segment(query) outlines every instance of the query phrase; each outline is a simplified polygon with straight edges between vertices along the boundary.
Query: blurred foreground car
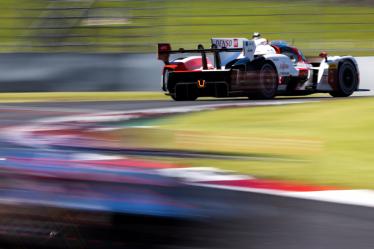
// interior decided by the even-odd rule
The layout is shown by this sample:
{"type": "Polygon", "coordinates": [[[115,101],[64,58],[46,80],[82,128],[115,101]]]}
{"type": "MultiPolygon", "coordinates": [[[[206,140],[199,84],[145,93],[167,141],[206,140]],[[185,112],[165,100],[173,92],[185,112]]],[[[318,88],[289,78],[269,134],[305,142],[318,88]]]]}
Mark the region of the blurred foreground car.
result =
{"type": "Polygon", "coordinates": [[[162,74],[162,90],[176,100],[194,100],[201,96],[226,97],[247,96],[254,99],[270,99],[278,95],[304,95],[316,93],[328,93],[334,97],[347,97],[359,88],[359,70],[356,60],[351,56],[329,56],[325,53],[321,53],[319,57],[306,58],[301,51],[283,41],[274,41],[269,43],[266,39],[257,37],[251,40],[244,38],[211,38],[211,49],[206,49],[200,44],[196,50],[186,50],[182,48],[173,51],[169,43],[158,44],[158,58],[165,63],[162,74]],[[169,60],[170,54],[185,54],[201,54],[197,56],[184,56],[169,60]],[[213,56],[206,55],[213,54],[213,56]]]}
{"type": "Polygon", "coordinates": [[[56,157],[48,158],[35,154],[28,156],[8,156],[0,165],[0,215],[0,248],[7,248],[178,248],[192,244],[204,245],[208,240],[201,241],[202,235],[212,220],[227,217],[231,212],[230,204],[222,204],[218,194],[213,194],[213,190],[190,185],[180,179],[160,174],[158,169],[149,168],[138,161],[134,164],[128,159],[117,161],[87,161],[67,160],[56,157]]]}

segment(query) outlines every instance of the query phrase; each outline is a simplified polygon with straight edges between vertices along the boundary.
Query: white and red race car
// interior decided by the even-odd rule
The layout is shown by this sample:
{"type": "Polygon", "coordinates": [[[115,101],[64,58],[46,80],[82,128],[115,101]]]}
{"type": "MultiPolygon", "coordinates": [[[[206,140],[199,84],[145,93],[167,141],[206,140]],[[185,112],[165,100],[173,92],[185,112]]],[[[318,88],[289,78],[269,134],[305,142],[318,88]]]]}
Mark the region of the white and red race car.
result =
{"type": "Polygon", "coordinates": [[[306,58],[301,51],[282,41],[275,41],[269,42],[265,39],[258,37],[250,40],[245,38],[211,38],[211,49],[206,49],[200,44],[196,50],[186,50],[182,48],[177,50],[172,50],[169,43],[158,44],[158,58],[165,63],[162,74],[162,90],[176,100],[194,100],[201,96],[226,97],[247,96],[254,99],[270,99],[278,95],[305,95],[315,93],[328,93],[334,97],[346,97],[359,90],[359,70],[356,60],[351,56],[329,56],[323,52],[317,57],[306,58]],[[198,56],[184,56],[169,60],[170,54],[186,54],[198,54],[198,56]]]}

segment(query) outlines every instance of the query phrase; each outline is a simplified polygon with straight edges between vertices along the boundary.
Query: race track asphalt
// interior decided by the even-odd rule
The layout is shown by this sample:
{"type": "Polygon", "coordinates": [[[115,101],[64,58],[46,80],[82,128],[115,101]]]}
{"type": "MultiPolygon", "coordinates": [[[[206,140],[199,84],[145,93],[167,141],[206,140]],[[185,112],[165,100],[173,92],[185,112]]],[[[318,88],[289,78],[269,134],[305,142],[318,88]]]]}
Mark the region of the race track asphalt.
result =
{"type": "Polygon", "coordinates": [[[80,114],[81,113],[92,113],[116,111],[126,111],[152,109],[172,107],[217,105],[218,104],[233,104],[264,105],[271,104],[275,102],[284,103],[288,101],[311,101],[330,100],[334,99],[329,97],[301,98],[294,98],[288,98],[273,100],[266,100],[250,101],[246,98],[234,98],[191,101],[183,101],[177,102],[172,100],[152,101],[106,101],[66,102],[54,102],[32,103],[0,103],[0,126],[11,125],[16,125],[28,121],[37,120],[41,118],[80,114]]]}
{"type": "MultiPolygon", "coordinates": [[[[207,241],[208,247],[213,248],[299,249],[365,249],[374,247],[374,209],[365,207],[339,204],[283,197],[266,194],[211,189],[212,198],[216,195],[222,198],[222,202],[231,203],[236,206],[238,219],[210,223],[209,229],[201,228],[185,234],[191,233],[202,241],[207,241]]],[[[183,106],[188,105],[207,105],[212,104],[245,102],[249,100],[230,100],[197,101],[193,102],[156,101],[127,101],[105,102],[83,102],[7,104],[0,104],[0,127],[4,127],[29,123],[42,118],[110,111],[140,110],[154,108],[183,106]]],[[[17,147],[2,140],[0,136],[0,149],[5,150],[17,147]]],[[[331,98],[313,98],[312,101],[331,100],[331,98]]],[[[253,104],[263,103],[254,100],[253,104]]],[[[194,248],[201,248],[197,243],[194,248]]],[[[273,101],[262,101],[265,103],[273,101]]]]}

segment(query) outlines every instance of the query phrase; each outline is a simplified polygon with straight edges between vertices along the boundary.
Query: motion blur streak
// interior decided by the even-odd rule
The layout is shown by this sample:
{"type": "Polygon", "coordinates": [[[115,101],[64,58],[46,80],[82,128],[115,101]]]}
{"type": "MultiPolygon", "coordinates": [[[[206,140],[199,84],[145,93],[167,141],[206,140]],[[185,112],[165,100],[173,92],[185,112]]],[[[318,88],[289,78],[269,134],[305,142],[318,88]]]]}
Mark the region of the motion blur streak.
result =
{"type": "MultiPolygon", "coordinates": [[[[157,91],[160,87],[169,88],[164,79],[172,79],[175,72],[162,71],[162,64],[156,60],[157,44],[171,43],[177,52],[198,48],[201,55],[212,46],[210,38],[225,37],[234,42],[240,37],[251,39],[252,32],[259,32],[270,41],[278,42],[278,53],[284,48],[298,47],[307,56],[295,52],[272,57],[274,62],[283,56],[294,76],[304,79],[311,76],[307,90],[313,90],[318,82],[329,83],[334,95],[345,87],[337,82],[345,82],[348,90],[355,91],[359,76],[362,83],[359,88],[373,89],[374,45],[374,4],[368,0],[290,1],[230,0],[196,0],[186,1],[162,0],[0,0],[0,248],[49,248],[204,249],[368,249],[374,245],[374,170],[374,122],[372,97],[358,97],[368,92],[356,93],[348,99],[328,98],[322,94],[315,98],[291,97],[262,101],[247,98],[249,92],[241,91],[245,99],[235,98],[220,100],[200,98],[196,102],[167,100],[160,92],[124,94],[112,91],[157,91]],[[358,58],[360,76],[352,65],[334,61],[334,55],[350,55],[358,58]],[[93,93],[79,95],[81,91],[98,91],[93,93]],[[279,47],[285,41],[291,45],[279,47]],[[65,91],[62,95],[50,91],[65,91]]],[[[285,69],[282,75],[271,74],[269,81],[271,91],[283,87],[286,92],[297,86],[285,69]]],[[[236,69],[237,83],[251,84],[238,72],[252,68],[244,61],[236,69]]],[[[209,78],[198,77],[190,82],[204,88],[210,85],[209,78]]],[[[217,55],[207,55],[215,57],[215,71],[222,70],[223,60],[217,55]]],[[[251,62],[255,55],[242,52],[246,56],[251,62]]],[[[225,74],[226,82],[231,82],[233,75],[225,74]]],[[[269,63],[265,72],[274,69],[269,63]]]]}
{"type": "Polygon", "coordinates": [[[0,3],[0,23],[1,51],[36,52],[154,52],[154,43],[167,41],[182,47],[197,43],[206,43],[211,36],[222,37],[247,37],[250,32],[259,31],[272,39],[286,39],[309,53],[317,54],[324,49],[341,53],[354,53],[365,54],[374,50],[373,44],[374,34],[370,26],[373,22],[372,5],[356,5],[354,1],[342,1],[336,0],[327,2],[313,1],[275,1],[271,2],[234,0],[230,2],[219,0],[213,2],[208,0],[177,1],[167,0],[156,1],[148,0],[133,0],[125,1],[109,0],[61,1],[43,0],[32,1],[22,0],[2,1],[0,3]]]}
{"type": "MultiPolygon", "coordinates": [[[[221,193],[213,189],[195,186],[184,168],[184,178],[177,174],[165,174],[164,170],[180,168],[180,165],[154,160],[134,158],[123,153],[109,154],[104,150],[100,152],[88,149],[93,141],[101,146],[113,142],[114,137],[109,134],[120,127],[139,126],[134,120],[139,120],[159,118],[165,113],[169,115],[182,112],[237,105],[249,105],[245,103],[224,103],[162,110],[150,109],[153,104],[145,102],[148,110],[133,110],[127,113],[114,112],[99,114],[79,114],[81,116],[61,117],[61,107],[55,112],[48,108],[29,107],[26,113],[40,118],[28,123],[23,123],[23,107],[12,106],[12,112],[2,112],[3,119],[10,127],[3,128],[0,174],[2,179],[0,186],[0,203],[2,216],[0,234],[4,241],[12,245],[41,247],[113,248],[156,248],[164,246],[171,248],[184,246],[195,247],[216,247],[216,239],[206,239],[216,226],[236,217],[241,210],[240,205],[234,206],[228,203],[222,203],[222,199],[231,198],[231,194],[221,193]],[[64,145],[78,146],[73,150],[64,148],[54,149],[55,145],[61,145],[62,140],[64,145]],[[45,116],[53,116],[48,119],[39,119],[45,116]],[[82,153],[79,146],[86,148],[82,153]],[[101,135],[96,135],[98,129],[101,135]],[[62,136],[63,140],[55,138],[62,136]]],[[[204,173],[197,172],[201,181],[212,180],[232,179],[229,173],[217,171],[213,168],[204,173]]],[[[63,114],[69,114],[69,108],[65,108],[63,114]]],[[[70,113],[76,115],[74,107],[70,113]]]]}
{"type": "MultiPolygon", "coordinates": [[[[354,246],[361,248],[372,242],[371,232],[374,225],[370,220],[362,221],[374,213],[370,208],[288,198],[278,195],[260,194],[272,191],[283,193],[294,191],[316,194],[320,191],[337,189],[329,186],[314,186],[300,183],[258,179],[230,171],[219,170],[213,167],[191,168],[177,160],[157,160],[154,156],[161,155],[157,151],[149,157],[137,158],[130,151],[99,148],[114,136],[102,136],[96,141],[96,149],[90,149],[81,138],[82,132],[99,128],[106,134],[124,128],[129,130],[131,126],[148,125],[162,117],[162,107],[152,116],[147,110],[151,107],[166,104],[162,102],[147,101],[143,102],[116,102],[112,104],[89,103],[103,114],[88,114],[79,122],[79,116],[60,117],[60,113],[41,113],[39,108],[49,108],[84,109],[85,103],[67,103],[33,104],[40,118],[49,117],[40,121],[33,119],[31,133],[25,133],[26,137],[45,142],[31,146],[20,145],[20,140],[1,137],[0,170],[2,181],[0,185],[0,229],[2,243],[27,247],[94,248],[279,248],[280,243],[285,248],[314,248],[318,247],[347,248],[354,246]],[[38,133],[36,127],[50,127],[63,131],[64,141],[72,141],[62,146],[53,146],[62,140],[49,139],[57,133],[38,133]],[[127,114],[115,110],[125,109],[132,104],[131,111],[138,113],[147,113],[147,118],[120,119],[127,114]],[[76,128],[71,132],[71,124],[76,128]],[[112,113],[103,113],[104,109],[112,113]]],[[[3,113],[3,122],[13,125],[2,130],[15,133],[20,128],[29,127],[29,122],[25,123],[23,116],[3,113]]],[[[183,103],[185,109],[195,110],[207,108],[249,104],[240,101],[215,101],[211,107],[205,103],[183,103]]],[[[249,105],[272,103],[268,101],[253,101],[249,105]]],[[[293,103],[287,100],[279,100],[273,103],[293,103]]],[[[182,104],[168,101],[167,106],[182,104]]],[[[232,162],[238,161],[233,154],[232,162]]],[[[116,145],[127,145],[122,142],[116,145]]],[[[202,158],[210,155],[202,154],[202,158]]]]}
{"type": "MultiPolygon", "coordinates": [[[[32,152],[28,155],[10,156],[1,165],[1,176],[0,201],[2,208],[1,235],[17,243],[42,246],[62,246],[59,241],[79,248],[82,242],[89,248],[96,247],[122,247],[125,243],[133,248],[146,246],[155,247],[161,243],[173,244],[173,238],[179,235],[178,228],[184,228],[188,224],[203,223],[206,218],[220,217],[231,209],[225,205],[219,204],[215,198],[211,198],[206,190],[199,191],[199,187],[191,187],[176,179],[159,175],[152,169],[166,165],[144,161],[144,168],[141,161],[123,159],[120,164],[116,159],[111,166],[110,160],[88,161],[63,159],[59,158],[59,152],[48,152],[49,159],[45,159],[46,154],[32,152]],[[204,199],[204,204],[199,200],[204,199]]],[[[19,150],[14,153],[19,154],[19,150]]]]}

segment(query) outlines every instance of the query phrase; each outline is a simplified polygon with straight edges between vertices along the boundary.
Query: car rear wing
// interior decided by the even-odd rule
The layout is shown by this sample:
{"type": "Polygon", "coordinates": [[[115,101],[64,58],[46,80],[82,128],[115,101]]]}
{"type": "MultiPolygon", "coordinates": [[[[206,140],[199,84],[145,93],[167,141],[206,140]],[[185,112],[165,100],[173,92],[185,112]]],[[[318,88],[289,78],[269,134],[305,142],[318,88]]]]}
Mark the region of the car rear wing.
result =
{"type": "Polygon", "coordinates": [[[209,49],[205,49],[200,43],[197,48],[198,49],[191,49],[193,50],[188,49],[180,48],[177,50],[173,50],[171,49],[171,45],[168,43],[162,43],[158,44],[158,59],[164,62],[165,64],[169,64],[169,58],[170,54],[189,53],[200,53],[202,57],[202,61],[203,69],[206,70],[208,69],[206,53],[213,53],[214,55],[215,64],[216,68],[221,68],[221,62],[219,54],[221,52],[242,52],[244,48],[217,48],[217,44],[212,44],[212,47],[209,49]]]}

